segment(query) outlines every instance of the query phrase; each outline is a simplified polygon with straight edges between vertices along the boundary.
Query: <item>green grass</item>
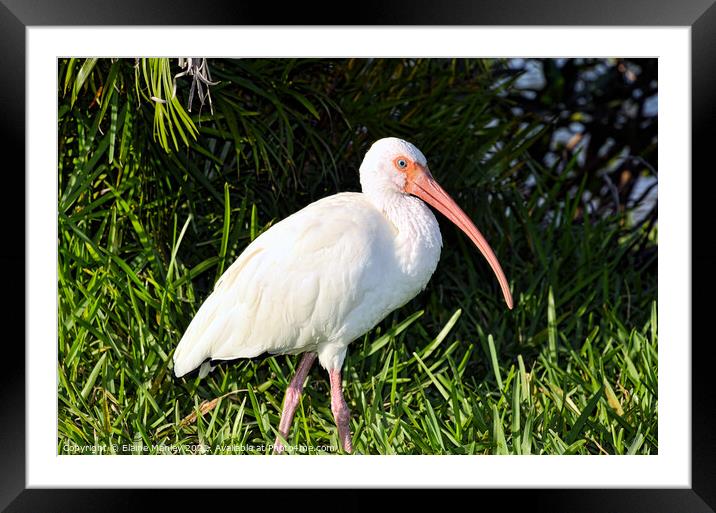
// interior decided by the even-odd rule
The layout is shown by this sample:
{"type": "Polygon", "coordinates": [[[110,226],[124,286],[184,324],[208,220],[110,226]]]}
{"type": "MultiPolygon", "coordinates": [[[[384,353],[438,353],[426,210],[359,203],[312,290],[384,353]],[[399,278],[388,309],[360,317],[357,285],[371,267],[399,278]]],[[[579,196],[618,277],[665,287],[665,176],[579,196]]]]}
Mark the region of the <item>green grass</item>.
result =
{"type": "MultiPolygon", "coordinates": [[[[332,68],[317,60],[216,62],[211,75],[222,83],[212,89],[215,113],[176,115],[173,133],[169,110],[159,119],[146,87],[160,83],[165,64],[99,61],[95,63],[61,61],[59,101],[58,294],[58,453],[158,453],[266,453],[275,439],[283,394],[299,358],[279,356],[222,364],[205,380],[174,378],[170,358],[185,328],[220,274],[260,231],[311,201],[342,190],[357,190],[357,168],[366,143],[384,135],[404,136],[424,150],[436,176],[476,222],[494,248],[513,287],[515,310],[507,310],[489,266],[461,232],[441,219],[445,250],[427,290],[351,345],[342,371],[356,454],[654,454],[658,452],[656,228],[627,227],[627,211],[597,220],[582,212],[579,191],[563,201],[565,173],[545,168],[529,157],[530,142],[547,128],[532,120],[509,119],[497,91],[488,88],[500,73],[496,63],[472,60],[459,69],[449,63],[421,62],[413,68],[398,61],[347,61],[332,68]],[[521,184],[531,172],[538,180],[528,195],[521,184]],[[491,141],[506,141],[501,151],[491,151],[491,141]],[[96,94],[104,83],[113,93],[96,94]]],[[[317,366],[312,371],[287,441],[319,454],[338,446],[326,372],[317,366]]]]}

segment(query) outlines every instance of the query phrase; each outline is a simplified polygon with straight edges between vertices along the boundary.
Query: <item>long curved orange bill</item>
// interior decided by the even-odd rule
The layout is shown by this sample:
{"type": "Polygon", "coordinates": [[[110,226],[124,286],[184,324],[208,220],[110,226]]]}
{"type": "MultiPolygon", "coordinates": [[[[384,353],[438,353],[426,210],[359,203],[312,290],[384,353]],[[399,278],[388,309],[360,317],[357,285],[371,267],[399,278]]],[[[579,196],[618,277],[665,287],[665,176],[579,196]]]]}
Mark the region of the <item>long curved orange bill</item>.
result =
{"type": "Polygon", "coordinates": [[[438,210],[464,232],[473,242],[482,253],[488,262],[496,276],[500,285],[504,298],[509,309],[513,309],[513,300],[507,279],[496,256],[487,241],[471,220],[449,195],[433,178],[428,168],[417,165],[407,175],[405,191],[418,197],[438,210]]]}

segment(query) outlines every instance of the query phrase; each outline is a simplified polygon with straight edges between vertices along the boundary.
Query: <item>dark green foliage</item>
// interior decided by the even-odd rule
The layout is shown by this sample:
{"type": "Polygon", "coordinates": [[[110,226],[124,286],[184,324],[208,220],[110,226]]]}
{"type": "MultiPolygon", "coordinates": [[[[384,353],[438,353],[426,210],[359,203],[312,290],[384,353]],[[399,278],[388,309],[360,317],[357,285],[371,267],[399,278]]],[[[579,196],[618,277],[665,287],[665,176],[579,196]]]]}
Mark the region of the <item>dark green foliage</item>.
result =
{"type": "MultiPolygon", "coordinates": [[[[553,130],[561,133],[558,139],[546,134],[535,143],[531,151],[532,157],[541,162],[555,162],[554,167],[562,170],[571,157],[582,153],[567,181],[573,188],[586,178],[592,208],[601,214],[635,208],[649,191],[635,188],[639,179],[650,178],[650,184],[656,185],[658,162],[657,142],[658,120],[656,105],[658,97],[657,76],[657,59],[529,59],[513,64],[514,68],[534,71],[541,70],[545,81],[527,80],[511,91],[509,98],[514,102],[513,112],[526,113],[536,116],[551,124],[553,130]]],[[[656,201],[645,213],[654,224],[657,218],[656,201]]],[[[572,188],[563,186],[562,193],[568,193],[572,188]]]]}
{"type": "MultiPolygon", "coordinates": [[[[208,453],[267,452],[259,446],[273,442],[283,393],[297,362],[296,357],[268,357],[222,365],[205,380],[173,378],[171,356],[185,328],[220,274],[262,230],[320,197],[359,188],[357,168],[370,143],[384,136],[400,136],[416,144],[427,156],[434,175],[473,219],[493,246],[513,287],[516,307],[508,312],[488,265],[460,231],[440,219],[445,244],[440,264],[426,291],[351,346],[344,368],[356,452],[375,454],[437,453],[442,454],[652,454],[657,452],[656,225],[630,225],[627,209],[589,210],[583,200],[585,190],[597,194],[600,186],[574,155],[565,154],[556,165],[546,166],[539,150],[557,127],[545,111],[514,114],[517,72],[499,60],[210,60],[212,104],[188,106],[191,79],[177,78],[175,98],[173,76],[181,71],[174,59],[72,60],[59,61],[58,263],[59,335],[59,453],[74,452],[73,447],[96,443],[110,452],[131,452],[143,443],[152,451],[196,452],[196,444],[206,444],[208,453]]],[[[288,442],[310,446],[337,445],[325,371],[313,369],[288,442]]]]}

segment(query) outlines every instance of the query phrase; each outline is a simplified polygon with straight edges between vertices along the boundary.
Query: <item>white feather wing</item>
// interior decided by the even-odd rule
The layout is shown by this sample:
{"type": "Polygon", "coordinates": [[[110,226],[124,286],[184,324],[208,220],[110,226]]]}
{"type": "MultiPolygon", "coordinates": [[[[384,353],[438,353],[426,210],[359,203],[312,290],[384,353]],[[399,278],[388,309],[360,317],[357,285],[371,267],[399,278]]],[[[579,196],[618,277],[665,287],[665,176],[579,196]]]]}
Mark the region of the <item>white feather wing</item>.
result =
{"type": "Polygon", "coordinates": [[[354,332],[368,329],[390,311],[390,300],[384,305],[375,304],[386,269],[394,259],[392,227],[383,216],[361,193],[342,193],[319,200],[273,226],[251,243],[219,279],[214,290],[201,307],[187,329],[174,354],[175,374],[181,376],[197,367],[208,358],[219,360],[256,356],[264,352],[279,353],[296,353],[315,349],[319,344],[362,334],[354,332]]]}

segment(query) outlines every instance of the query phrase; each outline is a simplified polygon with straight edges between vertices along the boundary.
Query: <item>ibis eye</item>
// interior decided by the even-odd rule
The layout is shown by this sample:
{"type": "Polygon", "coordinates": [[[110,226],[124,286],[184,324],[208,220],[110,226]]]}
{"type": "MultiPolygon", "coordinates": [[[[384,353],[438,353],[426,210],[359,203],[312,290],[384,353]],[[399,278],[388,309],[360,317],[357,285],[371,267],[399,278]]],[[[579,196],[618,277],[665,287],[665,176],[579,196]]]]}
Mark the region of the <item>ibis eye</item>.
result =
{"type": "Polygon", "coordinates": [[[405,159],[398,159],[396,162],[397,166],[402,169],[406,168],[407,167],[407,163],[405,159]]]}

